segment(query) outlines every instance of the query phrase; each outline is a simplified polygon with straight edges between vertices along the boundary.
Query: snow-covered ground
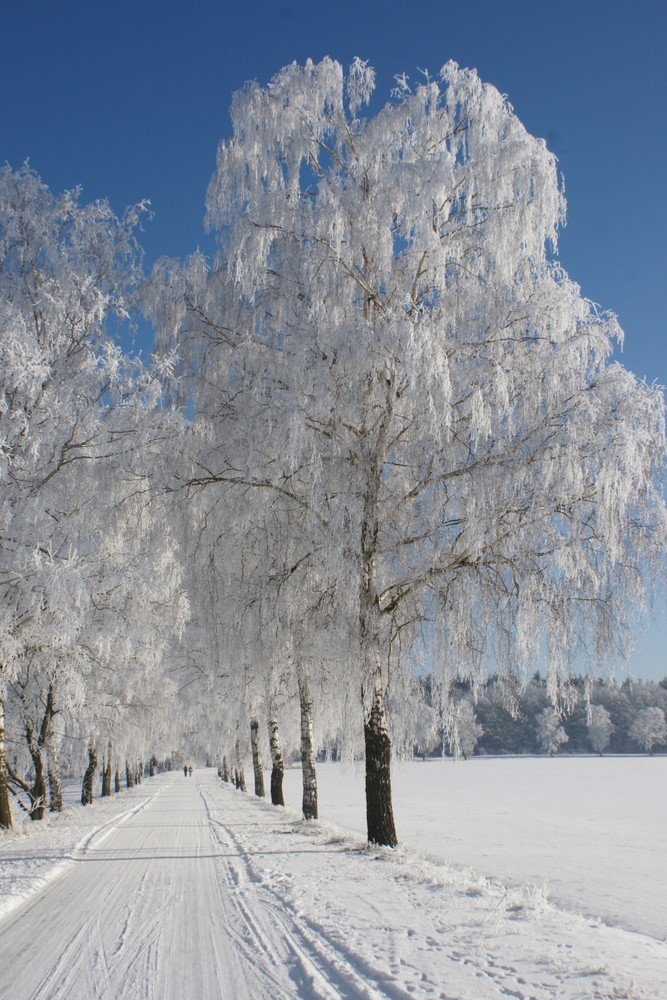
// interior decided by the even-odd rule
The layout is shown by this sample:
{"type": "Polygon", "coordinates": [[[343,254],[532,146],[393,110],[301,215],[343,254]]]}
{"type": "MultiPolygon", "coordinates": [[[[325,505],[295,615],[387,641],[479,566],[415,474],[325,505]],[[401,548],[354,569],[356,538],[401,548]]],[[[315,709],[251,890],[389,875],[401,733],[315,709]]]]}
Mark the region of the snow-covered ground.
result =
{"type": "MultiPolygon", "coordinates": [[[[431,859],[472,868],[485,876],[508,883],[546,887],[550,900],[578,913],[595,916],[611,924],[646,933],[663,940],[667,938],[667,757],[566,757],[547,758],[472,758],[468,760],[431,760],[394,766],[393,784],[398,838],[431,859]]],[[[341,772],[341,767],[330,765],[318,768],[320,815],[361,834],[365,830],[364,781],[362,766],[341,772]]],[[[287,799],[297,808],[300,801],[300,771],[287,773],[285,788],[287,799]]]]}
{"type": "Polygon", "coordinates": [[[321,821],[305,823],[299,819],[299,772],[286,775],[287,808],[278,810],[221,782],[213,769],[162,775],[115,799],[71,809],[54,823],[0,839],[0,995],[48,1000],[110,998],[277,1000],[284,998],[427,998],[482,1000],[496,998],[667,998],[666,811],[667,758],[593,759],[416,761],[396,769],[394,780],[396,815],[401,845],[397,851],[369,849],[363,838],[363,775],[330,764],[319,769],[321,821]]]}

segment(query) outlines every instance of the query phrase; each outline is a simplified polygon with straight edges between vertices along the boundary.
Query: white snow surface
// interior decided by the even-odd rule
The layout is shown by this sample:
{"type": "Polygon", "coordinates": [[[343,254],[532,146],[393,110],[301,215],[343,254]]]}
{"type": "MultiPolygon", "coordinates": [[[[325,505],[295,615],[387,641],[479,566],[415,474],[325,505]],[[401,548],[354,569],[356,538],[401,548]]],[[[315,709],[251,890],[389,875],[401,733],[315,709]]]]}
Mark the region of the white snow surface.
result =
{"type": "Polygon", "coordinates": [[[71,806],[62,817],[0,836],[0,994],[15,1000],[121,998],[168,1000],[327,998],[482,1000],[489,998],[667,998],[667,758],[490,759],[417,762],[396,766],[394,800],[400,845],[397,850],[370,848],[364,839],[363,772],[330,764],[318,768],[321,820],[305,822],[299,817],[300,771],[287,771],[285,782],[287,808],[280,809],[223,783],[212,769],[162,774],[121,795],[86,807],[71,806]]]}

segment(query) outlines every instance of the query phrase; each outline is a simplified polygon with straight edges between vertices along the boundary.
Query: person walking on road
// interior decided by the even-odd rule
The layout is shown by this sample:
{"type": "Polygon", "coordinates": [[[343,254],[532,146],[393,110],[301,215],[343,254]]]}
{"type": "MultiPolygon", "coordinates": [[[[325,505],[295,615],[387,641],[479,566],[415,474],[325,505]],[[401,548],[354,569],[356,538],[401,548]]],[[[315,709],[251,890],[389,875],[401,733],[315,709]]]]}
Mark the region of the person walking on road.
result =
{"type": "Polygon", "coordinates": [[[184,776],[188,777],[188,769],[187,765],[184,765],[183,769],[184,773],[184,776]]]}

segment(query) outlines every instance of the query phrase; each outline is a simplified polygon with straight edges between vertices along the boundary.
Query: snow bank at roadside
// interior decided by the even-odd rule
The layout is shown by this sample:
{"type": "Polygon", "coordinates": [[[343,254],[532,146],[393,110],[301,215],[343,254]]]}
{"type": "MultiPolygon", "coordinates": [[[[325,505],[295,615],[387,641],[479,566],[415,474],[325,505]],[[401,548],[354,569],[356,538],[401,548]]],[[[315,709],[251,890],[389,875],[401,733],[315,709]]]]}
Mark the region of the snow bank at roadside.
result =
{"type": "MultiPolygon", "coordinates": [[[[394,850],[370,847],[362,838],[326,820],[305,823],[294,810],[272,810],[269,805],[223,785],[205,791],[211,802],[211,816],[225,831],[227,840],[243,863],[243,875],[236,880],[254,895],[265,894],[278,914],[289,915],[313,950],[319,949],[324,962],[350,985],[351,992],[336,995],[401,998],[430,997],[472,1000],[512,996],[524,999],[556,996],[561,1000],[644,998],[664,1000],[667,977],[667,944],[643,934],[605,925],[600,919],[563,910],[550,901],[544,886],[510,885],[482,876],[472,869],[452,868],[407,843],[394,850]],[[363,992],[355,975],[367,986],[363,992]]],[[[321,996],[317,991],[298,996],[321,996]]]]}

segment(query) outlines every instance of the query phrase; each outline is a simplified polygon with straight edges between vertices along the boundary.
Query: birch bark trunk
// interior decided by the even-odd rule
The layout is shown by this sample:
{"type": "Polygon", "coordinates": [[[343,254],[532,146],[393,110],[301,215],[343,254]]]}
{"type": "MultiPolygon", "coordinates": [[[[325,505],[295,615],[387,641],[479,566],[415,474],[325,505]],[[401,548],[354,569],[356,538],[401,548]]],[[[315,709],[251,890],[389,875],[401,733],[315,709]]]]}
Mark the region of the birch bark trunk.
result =
{"type": "Polygon", "coordinates": [[[265,797],[264,776],[264,771],[263,764],[259,742],[259,721],[253,718],[250,725],[251,729],[251,740],[254,780],[255,796],[260,797],[265,797]]]}
{"type": "Polygon", "coordinates": [[[96,751],[92,737],[88,745],[88,765],[84,775],[82,790],[81,801],[82,805],[88,805],[93,803],[93,786],[94,776],[98,762],[96,751]]]}
{"type": "MultiPolygon", "coordinates": [[[[27,743],[33,767],[33,781],[32,786],[29,790],[30,802],[29,813],[30,819],[35,821],[43,819],[46,809],[46,781],[43,742],[41,738],[35,739],[31,725],[26,724],[25,729],[27,743]]],[[[46,728],[49,724],[43,722],[41,736],[46,734],[46,728]]]]}
{"type": "Polygon", "coordinates": [[[112,767],[112,745],[109,741],[108,746],[107,755],[103,765],[102,797],[111,797],[112,767]]]}
{"type": "Polygon", "coordinates": [[[391,788],[391,743],[387,725],[386,711],[381,681],[377,680],[374,690],[372,705],[364,725],[365,749],[365,784],[368,842],[384,846],[394,847],[398,844],[394,821],[391,788]]]}
{"type": "Polygon", "coordinates": [[[313,704],[309,679],[306,672],[301,667],[298,671],[298,682],[301,718],[301,753],[303,792],[302,801],[302,811],[304,819],[318,819],[317,781],[314,746],[313,741],[313,704]]]}
{"type": "Polygon", "coordinates": [[[47,773],[49,789],[49,808],[50,812],[62,812],[63,806],[63,798],[62,787],[60,779],[57,739],[53,734],[49,734],[46,745],[47,759],[47,773]]]}
{"type": "Polygon", "coordinates": [[[9,798],[8,775],[7,776],[5,741],[5,709],[4,690],[0,692],[0,828],[8,829],[12,829],[12,817],[9,798]]]}
{"type": "MultiPolygon", "coordinates": [[[[385,411],[379,425],[374,453],[368,455],[368,463],[373,472],[369,477],[367,491],[365,495],[361,531],[361,570],[359,596],[359,628],[360,648],[366,681],[372,688],[372,698],[369,709],[364,704],[365,782],[368,842],[395,848],[397,842],[391,793],[391,741],[388,729],[382,672],[382,654],[388,640],[384,615],[381,609],[376,576],[377,570],[378,540],[380,532],[379,499],[387,425],[392,403],[387,394],[385,411]]],[[[391,389],[391,380],[387,379],[387,387],[391,389]]]]}
{"type": "Polygon", "coordinates": [[[236,788],[244,792],[246,791],[246,785],[244,768],[243,763],[240,746],[240,740],[237,738],[235,746],[236,763],[235,774],[235,782],[236,788]]]}
{"type": "Polygon", "coordinates": [[[278,806],[284,806],[283,784],[284,772],[284,763],[281,746],[277,719],[275,717],[269,720],[269,725],[270,747],[272,763],[271,780],[271,800],[273,805],[278,806]]]}

